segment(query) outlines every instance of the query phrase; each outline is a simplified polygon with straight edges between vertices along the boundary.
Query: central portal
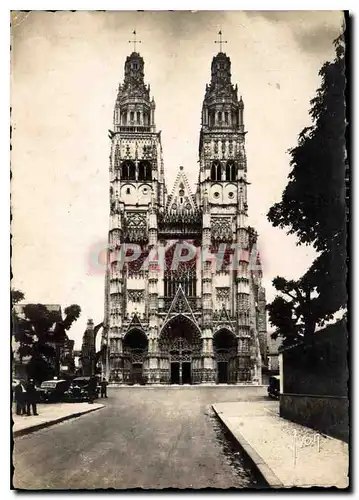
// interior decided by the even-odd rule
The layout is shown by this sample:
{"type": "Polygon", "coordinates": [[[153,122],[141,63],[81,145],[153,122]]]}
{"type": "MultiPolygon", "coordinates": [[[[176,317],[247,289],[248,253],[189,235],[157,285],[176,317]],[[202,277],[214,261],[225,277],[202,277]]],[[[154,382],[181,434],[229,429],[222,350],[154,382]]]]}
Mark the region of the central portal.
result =
{"type": "Polygon", "coordinates": [[[201,360],[201,337],[198,329],[194,323],[187,317],[183,315],[178,315],[170,320],[165,326],[161,333],[160,340],[160,348],[163,358],[166,358],[166,363],[170,370],[167,376],[167,383],[182,385],[196,383],[196,371],[197,366],[201,360]]]}
{"type": "Polygon", "coordinates": [[[178,384],[176,385],[185,384],[192,384],[191,369],[191,362],[185,362],[171,361],[171,369],[170,380],[171,384],[178,384]]]}

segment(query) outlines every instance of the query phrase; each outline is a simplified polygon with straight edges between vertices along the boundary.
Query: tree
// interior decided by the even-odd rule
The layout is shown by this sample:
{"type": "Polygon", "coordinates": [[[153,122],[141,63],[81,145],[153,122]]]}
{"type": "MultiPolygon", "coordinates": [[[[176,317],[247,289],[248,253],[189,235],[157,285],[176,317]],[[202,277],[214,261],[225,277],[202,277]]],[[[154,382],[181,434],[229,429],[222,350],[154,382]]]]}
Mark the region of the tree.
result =
{"type": "Polygon", "coordinates": [[[12,305],[14,305],[23,300],[24,300],[25,296],[24,293],[18,290],[11,290],[11,301],[12,305]]]}
{"type": "Polygon", "coordinates": [[[68,307],[64,310],[66,318],[62,318],[58,310],[52,310],[42,304],[28,304],[23,307],[23,315],[16,318],[15,325],[15,338],[20,344],[19,351],[20,357],[30,356],[30,360],[27,366],[29,376],[40,382],[57,374],[59,358],[57,350],[57,347],[63,345],[67,338],[66,332],[77,319],[82,311],[78,305],[73,305],[68,307]]]}
{"type": "Polygon", "coordinates": [[[345,83],[344,38],[342,34],[334,42],[336,54],[334,61],[325,63],[319,72],[322,84],[310,102],[311,106],[309,113],[312,119],[312,125],[303,129],[299,136],[298,145],[289,151],[291,170],[288,183],[283,193],[281,201],[270,208],[267,217],[274,226],[286,229],[288,234],[296,234],[298,244],[312,245],[319,254],[310,268],[303,277],[296,282],[278,277],[273,280],[273,285],[280,294],[268,307],[270,321],[276,328],[274,337],[280,335],[285,338],[285,343],[291,343],[301,338],[311,337],[317,326],[332,318],[335,312],[346,306],[346,221],[345,192],[346,163],[345,152],[345,106],[344,97],[345,83]]]}

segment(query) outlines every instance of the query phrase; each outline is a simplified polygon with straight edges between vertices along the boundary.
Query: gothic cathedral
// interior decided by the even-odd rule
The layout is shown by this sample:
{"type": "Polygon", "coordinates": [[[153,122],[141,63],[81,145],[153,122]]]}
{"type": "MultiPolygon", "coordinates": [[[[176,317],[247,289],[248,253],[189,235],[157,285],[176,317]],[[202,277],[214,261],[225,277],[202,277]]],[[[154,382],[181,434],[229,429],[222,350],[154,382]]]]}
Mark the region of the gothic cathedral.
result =
{"type": "Polygon", "coordinates": [[[244,104],[231,80],[231,60],[222,50],[212,59],[210,84],[206,86],[202,110],[199,144],[199,168],[197,189],[193,195],[183,167],[180,167],[171,192],[167,192],[160,132],[156,132],[154,99],[150,95],[150,86],[144,83],[144,59],[135,51],[126,58],[123,83],[119,87],[115,104],[110,159],[110,220],[105,291],[105,314],[102,344],[104,355],[102,362],[103,373],[111,384],[261,384],[261,369],[266,357],[266,327],[265,292],[261,284],[262,273],[255,230],[248,225],[247,186],[247,166],[245,149],[244,104]]]}

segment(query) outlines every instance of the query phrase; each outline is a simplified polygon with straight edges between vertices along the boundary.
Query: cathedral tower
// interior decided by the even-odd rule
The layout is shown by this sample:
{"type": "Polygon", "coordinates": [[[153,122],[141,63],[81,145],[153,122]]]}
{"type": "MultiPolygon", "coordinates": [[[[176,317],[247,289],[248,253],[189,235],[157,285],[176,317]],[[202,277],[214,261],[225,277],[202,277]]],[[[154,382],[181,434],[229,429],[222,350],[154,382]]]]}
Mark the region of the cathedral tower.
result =
{"type": "Polygon", "coordinates": [[[161,139],[160,133],[156,132],[155,117],[155,101],[150,95],[150,86],[144,83],[144,60],[138,52],[133,52],[126,60],[124,70],[124,81],[119,86],[114,109],[113,124],[113,131],[109,131],[111,140],[110,167],[110,220],[108,262],[105,291],[105,324],[103,341],[107,346],[107,353],[104,361],[106,376],[118,378],[120,382],[124,382],[126,375],[130,370],[124,359],[124,337],[130,323],[134,325],[133,321],[140,323],[146,322],[142,328],[150,328],[148,322],[157,323],[152,311],[156,310],[157,279],[150,276],[148,271],[139,270],[147,256],[149,247],[157,245],[157,210],[164,205],[165,194],[161,139]],[[136,261],[124,265],[124,244],[135,245],[142,250],[136,261]]]}
{"type": "Polygon", "coordinates": [[[260,380],[262,359],[265,355],[265,346],[261,347],[260,342],[265,339],[265,300],[260,283],[261,267],[256,245],[257,236],[255,231],[248,225],[247,182],[247,161],[245,151],[244,105],[242,97],[238,97],[238,87],[233,85],[231,79],[231,62],[229,57],[221,51],[212,59],[211,70],[211,81],[206,87],[202,110],[202,123],[199,145],[199,195],[203,209],[203,245],[207,245],[217,254],[217,269],[210,271],[205,263],[202,279],[204,330],[215,341],[215,333],[220,324],[216,325],[216,317],[222,306],[236,324],[237,354],[236,362],[232,364],[236,380],[243,380],[243,374],[251,373],[250,379],[260,380]],[[258,313],[261,318],[260,325],[263,332],[258,332],[258,313]],[[221,254],[224,260],[218,259],[221,254]]]}

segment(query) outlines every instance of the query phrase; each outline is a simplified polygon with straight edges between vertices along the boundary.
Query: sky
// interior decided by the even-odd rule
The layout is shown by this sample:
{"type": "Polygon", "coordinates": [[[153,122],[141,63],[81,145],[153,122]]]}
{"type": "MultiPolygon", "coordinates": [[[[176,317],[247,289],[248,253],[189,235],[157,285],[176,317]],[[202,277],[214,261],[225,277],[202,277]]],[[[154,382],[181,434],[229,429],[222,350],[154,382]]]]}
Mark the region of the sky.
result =
{"type": "Polygon", "coordinates": [[[309,103],[320,83],[318,72],[324,62],[334,58],[333,40],[340,34],[343,18],[339,11],[297,11],[95,12],[12,12],[11,69],[12,143],[11,163],[12,173],[11,197],[12,219],[12,287],[23,291],[28,302],[61,304],[63,308],[74,303],[80,305],[83,313],[68,333],[79,349],[88,318],[100,324],[104,313],[104,267],[96,264],[96,256],[106,245],[109,222],[109,163],[110,141],[108,137],[118,85],[123,79],[124,61],[134,48],[129,42],[135,29],[141,42],[137,47],[145,62],[145,81],[150,84],[156,107],[155,117],[157,130],[161,130],[166,184],[170,193],[179,167],[183,165],[193,191],[198,177],[198,147],[202,102],[213,56],[218,52],[217,33],[221,29],[226,43],[223,48],[232,61],[232,82],[237,84],[243,98],[249,187],[248,191],[249,223],[258,230],[267,301],[273,300],[275,293],[271,283],[276,275],[297,279],[307,270],[315,255],[311,248],[296,245],[296,239],[268,223],[266,214],[273,203],[280,201],[290,171],[288,149],[295,146],[300,131],[310,124],[309,103]]]}

